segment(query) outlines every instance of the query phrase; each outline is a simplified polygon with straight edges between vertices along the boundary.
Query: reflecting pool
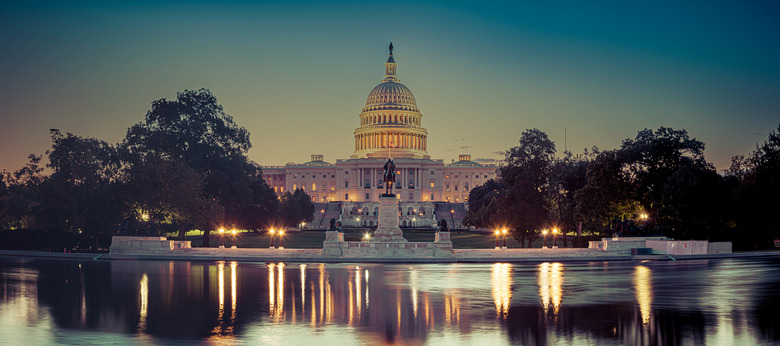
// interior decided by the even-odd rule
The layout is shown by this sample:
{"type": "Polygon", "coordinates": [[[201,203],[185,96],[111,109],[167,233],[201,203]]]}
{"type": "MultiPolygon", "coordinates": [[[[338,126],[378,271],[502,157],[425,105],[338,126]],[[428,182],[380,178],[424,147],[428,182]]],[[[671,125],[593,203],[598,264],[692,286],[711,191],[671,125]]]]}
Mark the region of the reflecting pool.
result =
{"type": "Polygon", "coordinates": [[[508,264],[366,264],[191,262],[157,261],[91,261],[0,258],[0,343],[19,344],[290,344],[484,344],[488,345],[511,344],[763,344],[780,342],[780,261],[776,259],[735,259],[647,262],[603,262],[508,264]]]}

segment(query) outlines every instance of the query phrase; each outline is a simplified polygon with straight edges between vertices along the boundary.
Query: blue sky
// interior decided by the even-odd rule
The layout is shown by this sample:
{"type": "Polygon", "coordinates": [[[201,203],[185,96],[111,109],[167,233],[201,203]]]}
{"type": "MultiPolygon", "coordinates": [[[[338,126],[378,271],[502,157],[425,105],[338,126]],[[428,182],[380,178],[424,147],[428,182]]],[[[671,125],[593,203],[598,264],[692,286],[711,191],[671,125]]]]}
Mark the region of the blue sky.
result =
{"type": "Polygon", "coordinates": [[[324,154],[327,162],[349,157],[353,150],[353,131],[359,124],[358,116],[369,91],[382,79],[389,41],[394,43],[399,78],[414,92],[429,134],[428,148],[432,158],[456,159],[458,154],[469,153],[475,158],[500,158],[499,153],[515,145],[523,130],[536,127],[549,134],[562,152],[566,128],[566,147],[575,153],[593,145],[610,150],[642,129],[664,126],[687,130],[690,135],[706,143],[706,157],[720,169],[727,168],[731,155],[748,154],[780,121],[780,5],[775,2],[554,2],[472,2],[468,1],[324,2],[308,1],[258,2],[22,2],[0,3],[0,119],[0,169],[17,170],[31,153],[43,153],[50,145],[48,129],[52,128],[118,143],[130,125],[140,122],[154,99],[175,97],[177,90],[209,88],[228,112],[252,133],[250,158],[264,166],[307,161],[311,153],[324,154]]]}

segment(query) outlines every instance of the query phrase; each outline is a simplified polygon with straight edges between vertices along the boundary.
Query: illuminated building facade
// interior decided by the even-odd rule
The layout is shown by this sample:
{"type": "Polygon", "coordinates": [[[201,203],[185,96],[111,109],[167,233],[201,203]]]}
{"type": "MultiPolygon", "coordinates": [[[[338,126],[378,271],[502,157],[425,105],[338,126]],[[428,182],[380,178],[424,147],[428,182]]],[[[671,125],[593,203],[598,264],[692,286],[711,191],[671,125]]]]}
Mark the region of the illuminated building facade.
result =
{"type": "Polygon", "coordinates": [[[427,131],[422,125],[422,114],[411,91],[397,79],[396,70],[397,64],[394,59],[391,46],[390,54],[385,64],[385,77],[368,95],[365,106],[359,116],[361,125],[354,131],[354,152],[349,159],[340,159],[333,163],[325,162],[323,155],[312,155],[311,161],[302,164],[290,163],[284,166],[262,166],[264,179],[277,195],[302,188],[316,203],[329,203],[334,205],[318,205],[314,228],[337,215],[344,225],[359,226],[375,226],[379,197],[385,190],[383,179],[383,164],[390,156],[396,164],[397,178],[394,190],[400,201],[401,227],[432,227],[447,212],[452,227],[459,227],[463,215],[470,190],[497,176],[498,171],[496,165],[485,165],[472,161],[470,155],[460,155],[457,162],[446,164],[440,159],[431,159],[427,152],[427,131]]]}

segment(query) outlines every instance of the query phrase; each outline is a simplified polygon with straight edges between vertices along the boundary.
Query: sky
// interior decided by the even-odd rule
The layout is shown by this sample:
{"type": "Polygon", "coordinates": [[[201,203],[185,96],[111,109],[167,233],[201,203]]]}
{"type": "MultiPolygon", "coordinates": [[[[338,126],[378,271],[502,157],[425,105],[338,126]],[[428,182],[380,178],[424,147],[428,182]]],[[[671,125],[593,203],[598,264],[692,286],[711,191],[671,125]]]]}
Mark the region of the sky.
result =
{"type": "Polygon", "coordinates": [[[65,2],[3,1],[0,5],[0,170],[14,171],[25,164],[28,154],[42,154],[51,147],[49,128],[119,143],[132,125],[141,121],[155,99],[174,98],[179,90],[208,88],[237,123],[251,132],[250,159],[264,166],[308,161],[311,154],[323,154],[328,162],[349,158],[354,150],[354,131],[369,91],[383,79],[388,44],[393,41],[398,78],[414,93],[428,132],[428,154],[449,163],[460,154],[471,154],[474,159],[501,159],[505,150],[517,145],[522,131],[535,127],[547,133],[561,154],[565,148],[577,154],[585,148],[613,149],[642,129],[664,127],[687,130],[690,136],[706,143],[705,157],[720,170],[728,168],[732,155],[747,155],[780,124],[780,3],[774,1],[687,1],[683,2],[635,1],[521,1],[499,2],[469,1],[399,1],[386,2],[362,1],[322,2],[315,1],[221,2],[159,1],[69,1],[65,2]]]}

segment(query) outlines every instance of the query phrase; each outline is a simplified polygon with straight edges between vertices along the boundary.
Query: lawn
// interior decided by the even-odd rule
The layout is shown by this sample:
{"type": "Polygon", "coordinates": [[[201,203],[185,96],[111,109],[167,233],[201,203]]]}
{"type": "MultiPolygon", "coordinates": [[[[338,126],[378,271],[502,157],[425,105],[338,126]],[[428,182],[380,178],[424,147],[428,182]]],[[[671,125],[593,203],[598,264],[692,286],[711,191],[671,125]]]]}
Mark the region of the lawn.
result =
{"type": "MultiPolygon", "coordinates": [[[[491,233],[467,231],[455,231],[450,233],[454,249],[494,248],[496,244],[495,236],[491,233]]],[[[282,245],[286,248],[321,248],[325,237],[325,231],[291,231],[285,233],[282,245]]],[[[236,247],[245,248],[266,248],[270,246],[270,236],[265,233],[241,232],[235,238],[236,247]]],[[[411,242],[433,242],[435,237],[435,231],[429,230],[404,230],[404,237],[411,242]]],[[[344,237],[345,241],[359,241],[368,230],[344,230],[344,237]]],[[[506,243],[509,248],[520,248],[518,243],[511,236],[507,236],[506,243]]],[[[200,247],[202,238],[198,235],[189,237],[193,247],[200,247]]],[[[212,233],[211,246],[217,248],[220,244],[220,238],[218,234],[212,233]]],[[[233,245],[233,236],[226,234],[224,238],[224,244],[228,247],[233,245]]],[[[538,248],[542,247],[543,241],[540,237],[534,241],[533,247],[538,248]]],[[[562,239],[558,239],[557,246],[563,247],[562,239]]],[[[552,239],[547,239],[547,245],[552,247],[552,239]]],[[[279,238],[275,236],[274,243],[278,246],[279,238]]],[[[499,245],[503,242],[499,239],[499,245]]]]}

